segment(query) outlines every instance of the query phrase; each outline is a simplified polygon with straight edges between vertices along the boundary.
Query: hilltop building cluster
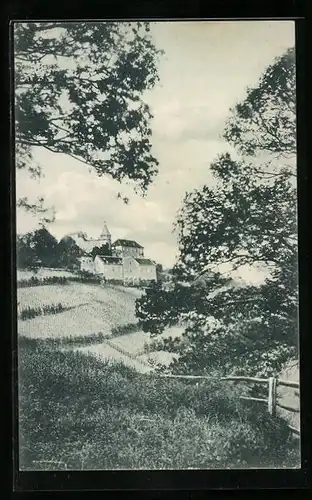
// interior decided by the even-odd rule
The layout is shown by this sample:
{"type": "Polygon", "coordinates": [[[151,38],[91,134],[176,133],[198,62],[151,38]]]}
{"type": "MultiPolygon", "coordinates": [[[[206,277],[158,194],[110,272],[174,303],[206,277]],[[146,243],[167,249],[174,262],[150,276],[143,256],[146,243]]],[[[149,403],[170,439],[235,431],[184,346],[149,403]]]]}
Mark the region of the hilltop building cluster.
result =
{"type": "Polygon", "coordinates": [[[80,258],[80,267],[81,271],[90,273],[101,276],[104,280],[125,283],[133,283],[157,281],[156,264],[154,261],[144,256],[144,248],[140,244],[133,240],[123,239],[117,239],[113,244],[111,234],[105,221],[100,237],[94,239],[88,238],[86,233],[82,232],[73,233],[68,235],[82,251],[82,255],[80,258]],[[106,254],[101,253],[94,255],[93,249],[102,247],[108,248],[106,254]]]}

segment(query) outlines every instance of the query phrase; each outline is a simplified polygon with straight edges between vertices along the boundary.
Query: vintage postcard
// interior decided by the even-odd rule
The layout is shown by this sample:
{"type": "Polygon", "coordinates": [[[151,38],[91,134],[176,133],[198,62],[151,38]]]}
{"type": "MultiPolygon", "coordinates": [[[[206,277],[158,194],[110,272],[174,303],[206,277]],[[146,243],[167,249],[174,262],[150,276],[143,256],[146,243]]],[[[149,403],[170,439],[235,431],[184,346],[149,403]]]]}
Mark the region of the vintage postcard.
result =
{"type": "Polygon", "coordinates": [[[294,21],[117,21],[51,21],[14,22],[14,78],[15,140],[18,393],[18,462],[20,471],[40,471],[204,469],[300,469],[300,413],[297,236],[296,55],[294,21]]]}

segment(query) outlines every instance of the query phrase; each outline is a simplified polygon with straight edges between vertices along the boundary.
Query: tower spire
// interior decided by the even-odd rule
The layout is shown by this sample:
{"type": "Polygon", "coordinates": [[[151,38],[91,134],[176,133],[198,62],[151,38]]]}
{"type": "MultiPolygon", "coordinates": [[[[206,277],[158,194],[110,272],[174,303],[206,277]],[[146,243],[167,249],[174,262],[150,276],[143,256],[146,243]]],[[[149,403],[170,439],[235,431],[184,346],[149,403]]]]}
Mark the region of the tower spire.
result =
{"type": "Polygon", "coordinates": [[[103,242],[103,244],[108,244],[108,247],[111,248],[111,235],[110,230],[109,232],[105,219],[104,221],[103,228],[101,233],[100,238],[103,242]]]}
{"type": "Polygon", "coordinates": [[[104,221],[103,228],[100,236],[103,237],[111,236],[111,235],[108,229],[107,224],[105,219],[104,221]]]}

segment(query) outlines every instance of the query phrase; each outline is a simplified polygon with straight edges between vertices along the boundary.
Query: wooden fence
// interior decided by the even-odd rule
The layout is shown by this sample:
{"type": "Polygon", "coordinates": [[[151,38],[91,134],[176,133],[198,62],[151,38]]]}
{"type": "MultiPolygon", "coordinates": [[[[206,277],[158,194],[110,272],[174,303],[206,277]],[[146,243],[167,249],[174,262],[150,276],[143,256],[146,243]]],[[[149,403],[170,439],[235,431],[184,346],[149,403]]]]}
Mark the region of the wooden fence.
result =
{"type": "MultiPolygon", "coordinates": [[[[280,408],[287,411],[295,413],[300,413],[300,409],[281,404],[278,400],[277,390],[279,386],[287,387],[297,389],[294,393],[299,399],[300,395],[299,391],[300,387],[299,382],[287,380],[283,380],[276,377],[264,378],[241,376],[227,376],[225,377],[218,377],[218,380],[238,382],[245,382],[267,386],[267,398],[260,398],[249,396],[240,396],[240,399],[252,401],[266,404],[268,412],[273,416],[276,416],[277,408],[280,408]]],[[[132,354],[123,349],[122,347],[117,345],[110,339],[105,338],[105,342],[111,347],[130,359],[139,363],[145,368],[150,368],[150,366],[147,362],[137,359],[138,353],[132,354]]],[[[157,374],[156,376],[160,378],[173,378],[189,380],[216,380],[216,377],[200,375],[185,375],[163,374],[157,374]]],[[[300,430],[288,424],[289,429],[291,430],[293,434],[300,436],[300,430]]]]}
{"type": "MultiPolygon", "coordinates": [[[[240,399],[248,400],[266,404],[268,411],[272,416],[276,415],[277,407],[295,413],[300,413],[299,408],[290,407],[279,403],[278,401],[277,390],[278,386],[290,387],[291,388],[298,389],[294,394],[299,397],[299,390],[300,386],[298,382],[279,379],[275,377],[271,377],[267,379],[263,378],[240,376],[219,377],[218,380],[253,383],[259,384],[267,386],[267,398],[259,398],[248,396],[240,396],[240,399]]],[[[213,380],[215,377],[191,375],[183,375],[161,374],[160,377],[165,378],[174,378],[190,380],[213,380]]],[[[300,430],[288,425],[291,431],[296,435],[300,435],[300,430]]]]}

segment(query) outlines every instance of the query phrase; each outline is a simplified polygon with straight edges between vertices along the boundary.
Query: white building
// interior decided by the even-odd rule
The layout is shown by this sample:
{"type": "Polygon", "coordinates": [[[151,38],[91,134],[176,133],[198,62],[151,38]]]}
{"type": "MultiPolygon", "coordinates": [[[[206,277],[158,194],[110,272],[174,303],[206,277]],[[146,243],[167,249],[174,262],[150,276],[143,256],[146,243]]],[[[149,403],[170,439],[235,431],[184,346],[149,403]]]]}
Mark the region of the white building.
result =
{"type": "Polygon", "coordinates": [[[116,240],[112,245],[111,240],[111,235],[105,222],[103,230],[98,239],[88,239],[85,233],[75,233],[76,237],[76,244],[83,250],[84,254],[80,259],[81,271],[88,272],[99,276],[108,281],[117,281],[125,283],[137,283],[149,281],[157,281],[156,263],[152,260],[144,257],[144,248],[134,240],[120,239],[116,240]],[[90,254],[95,247],[100,247],[107,244],[110,255],[105,255],[99,254],[91,256],[90,254]]]}
{"type": "Polygon", "coordinates": [[[108,280],[114,280],[123,281],[123,263],[121,258],[113,256],[107,256],[97,255],[94,260],[94,273],[108,280]]]}
{"type": "Polygon", "coordinates": [[[107,245],[110,251],[112,246],[111,241],[111,235],[107,227],[106,221],[104,224],[101,234],[98,238],[88,238],[86,233],[81,231],[74,233],[69,234],[64,238],[71,238],[82,251],[87,254],[91,253],[95,247],[102,247],[103,245],[107,245]]]}
{"type": "Polygon", "coordinates": [[[142,258],[135,258],[131,256],[123,257],[123,280],[132,282],[139,281],[157,281],[156,263],[150,259],[142,258]]]}
{"type": "Polygon", "coordinates": [[[123,239],[117,239],[112,245],[112,252],[115,255],[123,257],[131,256],[135,258],[139,258],[144,257],[144,248],[135,241],[131,240],[123,239]]]}

